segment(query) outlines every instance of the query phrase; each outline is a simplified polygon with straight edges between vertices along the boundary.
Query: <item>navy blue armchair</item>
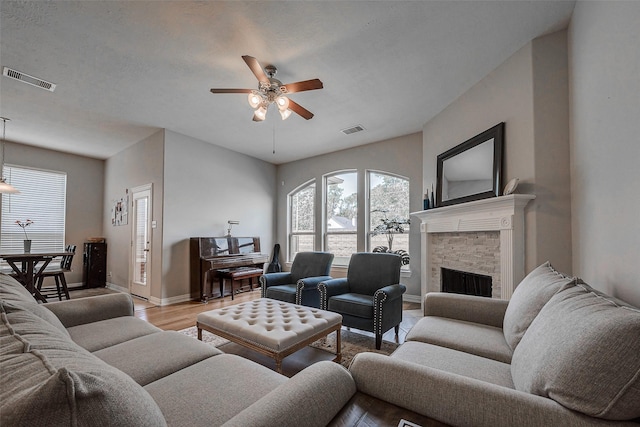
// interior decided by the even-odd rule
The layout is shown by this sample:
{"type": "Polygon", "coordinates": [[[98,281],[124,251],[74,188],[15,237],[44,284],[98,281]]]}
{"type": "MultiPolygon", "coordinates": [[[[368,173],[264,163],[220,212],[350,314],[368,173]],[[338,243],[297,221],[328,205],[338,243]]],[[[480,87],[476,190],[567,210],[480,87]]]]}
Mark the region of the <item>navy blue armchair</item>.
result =
{"type": "Polygon", "coordinates": [[[402,318],[402,296],[406,290],[405,286],[399,283],[400,279],[401,257],[395,254],[387,253],[357,253],[352,255],[348,269],[347,277],[323,281],[318,286],[321,302],[320,308],[341,314],[343,318],[343,325],[375,333],[376,341],[376,349],[381,349],[382,335],[393,326],[397,336],[402,318]]]}
{"type": "Polygon", "coordinates": [[[301,252],[296,254],[290,272],[267,273],[260,277],[262,297],[264,297],[320,309],[320,295],[316,288],[319,282],[331,279],[330,270],[334,255],[326,252],[301,252]]]}

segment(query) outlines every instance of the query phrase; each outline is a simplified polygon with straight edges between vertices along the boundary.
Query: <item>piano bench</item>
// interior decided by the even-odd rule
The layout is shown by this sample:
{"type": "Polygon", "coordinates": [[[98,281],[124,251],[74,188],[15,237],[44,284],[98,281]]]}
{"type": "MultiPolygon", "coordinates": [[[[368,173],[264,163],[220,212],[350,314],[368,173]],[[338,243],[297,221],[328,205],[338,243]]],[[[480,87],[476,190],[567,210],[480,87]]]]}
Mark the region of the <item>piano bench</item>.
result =
{"type": "Polygon", "coordinates": [[[253,290],[253,278],[262,276],[264,270],[251,267],[239,267],[237,268],[221,269],[217,270],[219,279],[221,296],[224,298],[224,280],[228,278],[231,282],[231,293],[232,301],[234,298],[234,285],[235,281],[241,281],[248,278],[250,290],[253,290]]]}

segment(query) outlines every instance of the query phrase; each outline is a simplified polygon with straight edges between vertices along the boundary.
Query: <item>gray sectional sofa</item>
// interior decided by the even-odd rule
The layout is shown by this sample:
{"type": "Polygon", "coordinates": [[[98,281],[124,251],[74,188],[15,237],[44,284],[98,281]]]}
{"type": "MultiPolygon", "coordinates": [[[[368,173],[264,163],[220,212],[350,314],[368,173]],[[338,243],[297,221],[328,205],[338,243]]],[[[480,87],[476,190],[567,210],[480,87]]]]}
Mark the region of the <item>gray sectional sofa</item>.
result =
{"type": "Polygon", "coordinates": [[[373,353],[359,353],[348,367],[359,391],[451,425],[480,427],[545,426],[639,426],[640,408],[640,310],[594,290],[579,279],[563,276],[546,263],[533,271],[518,285],[510,301],[443,293],[428,293],[425,303],[425,316],[409,332],[404,343],[389,357],[373,353]]]}
{"type": "Polygon", "coordinates": [[[534,270],[519,284],[510,301],[443,293],[429,294],[425,301],[425,315],[408,334],[405,342],[390,356],[367,352],[356,355],[348,370],[333,362],[318,362],[289,379],[242,357],[224,354],[208,345],[176,332],[165,332],[133,316],[133,304],[129,295],[117,294],[39,305],[13,278],[0,274],[0,426],[163,426],[320,426],[335,423],[334,416],[349,410],[349,401],[356,393],[369,395],[450,425],[482,427],[543,426],[640,426],[640,310],[594,290],[580,280],[559,274],[547,263],[534,270]]]}
{"type": "Polygon", "coordinates": [[[163,331],[133,316],[133,305],[129,295],[115,294],[39,305],[24,288],[11,277],[1,274],[0,279],[0,426],[164,426],[325,426],[356,392],[354,382],[346,369],[333,362],[316,363],[289,379],[265,367],[238,356],[224,354],[211,346],[176,332],[163,331]]]}

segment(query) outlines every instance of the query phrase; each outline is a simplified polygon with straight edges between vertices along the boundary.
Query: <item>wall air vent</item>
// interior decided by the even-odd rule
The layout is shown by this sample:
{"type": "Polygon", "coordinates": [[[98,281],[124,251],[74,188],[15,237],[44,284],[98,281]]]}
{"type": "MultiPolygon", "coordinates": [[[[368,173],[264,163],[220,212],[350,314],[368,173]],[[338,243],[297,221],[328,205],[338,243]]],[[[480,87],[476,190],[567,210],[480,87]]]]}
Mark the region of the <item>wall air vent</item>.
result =
{"type": "Polygon", "coordinates": [[[7,67],[3,67],[3,74],[4,76],[35,86],[52,92],[56,89],[56,84],[45,81],[36,77],[34,77],[16,70],[11,69],[7,67]]]}
{"type": "Polygon", "coordinates": [[[362,125],[356,125],[354,126],[349,128],[343,129],[340,131],[346,135],[348,135],[362,131],[366,130],[365,129],[362,125]]]}

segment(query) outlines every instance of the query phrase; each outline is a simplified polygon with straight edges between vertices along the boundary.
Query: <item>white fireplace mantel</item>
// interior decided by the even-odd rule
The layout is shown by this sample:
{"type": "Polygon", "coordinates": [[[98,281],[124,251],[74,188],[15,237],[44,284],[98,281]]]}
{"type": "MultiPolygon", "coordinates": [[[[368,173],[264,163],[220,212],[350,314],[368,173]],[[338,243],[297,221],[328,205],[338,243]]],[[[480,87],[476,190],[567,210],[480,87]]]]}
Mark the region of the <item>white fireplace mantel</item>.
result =
{"type": "Polygon", "coordinates": [[[431,279],[430,268],[430,244],[429,233],[440,233],[492,231],[500,231],[500,269],[501,291],[500,298],[509,300],[512,295],[515,286],[524,276],[525,264],[524,244],[525,238],[524,215],[524,208],[536,195],[512,194],[417,212],[410,214],[420,219],[422,264],[421,273],[421,291],[424,296],[430,288],[429,283],[431,279]]]}

